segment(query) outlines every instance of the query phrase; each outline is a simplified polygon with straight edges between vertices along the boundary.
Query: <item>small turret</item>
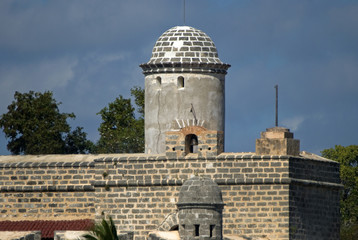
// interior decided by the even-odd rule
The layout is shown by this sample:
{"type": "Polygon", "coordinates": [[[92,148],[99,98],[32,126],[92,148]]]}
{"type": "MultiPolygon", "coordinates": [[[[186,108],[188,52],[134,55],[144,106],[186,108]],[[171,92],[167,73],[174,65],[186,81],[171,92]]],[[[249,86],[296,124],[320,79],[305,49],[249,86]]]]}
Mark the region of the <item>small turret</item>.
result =
{"type": "Polygon", "coordinates": [[[179,234],[181,240],[192,240],[196,239],[201,240],[222,240],[222,213],[224,205],[221,191],[217,184],[212,180],[208,178],[194,177],[185,182],[181,188],[177,205],[179,211],[178,215],[179,221],[179,234]]]}
{"type": "Polygon", "coordinates": [[[261,138],[256,140],[256,154],[261,155],[289,155],[298,156],[300,152],[300,141],[293,138],[294,135],[289,129],[281,127],[266,128],[266,132],[261,132],[261,138]]]}

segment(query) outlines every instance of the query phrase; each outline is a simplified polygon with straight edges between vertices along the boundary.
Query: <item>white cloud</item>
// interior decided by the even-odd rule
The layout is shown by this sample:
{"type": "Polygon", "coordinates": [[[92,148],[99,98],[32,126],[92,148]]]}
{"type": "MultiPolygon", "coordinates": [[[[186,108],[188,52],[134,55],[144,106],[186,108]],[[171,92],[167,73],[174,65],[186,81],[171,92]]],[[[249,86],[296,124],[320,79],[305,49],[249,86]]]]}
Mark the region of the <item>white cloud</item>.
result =
{"type": "Polygon", "coordinates": [[[297,131],[301,124],[304,122],[305,118],[302,116],[294,116],[296,117],[288,118],[287,118],[281,121],[284,126],[288,128],[292,131],[297,131]]]}

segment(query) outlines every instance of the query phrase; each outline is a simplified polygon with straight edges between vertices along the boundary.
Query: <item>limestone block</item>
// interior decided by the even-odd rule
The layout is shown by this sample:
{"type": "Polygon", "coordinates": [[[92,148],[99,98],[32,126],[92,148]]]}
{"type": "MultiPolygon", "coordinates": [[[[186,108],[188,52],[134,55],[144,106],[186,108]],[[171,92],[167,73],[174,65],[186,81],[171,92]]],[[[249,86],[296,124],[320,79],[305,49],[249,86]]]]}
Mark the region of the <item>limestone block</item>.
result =
{"type": "Polygon", "coordinates": [[[293,133],[290,132],[289,129],[281,127],[270,128],[266,129],[266,131],[261,133],[261,138],[256,140],[256,154],[261,155],[289,155],[298,156],[300,152],[300,141],[296,139],[293,139],[293,133]]]}

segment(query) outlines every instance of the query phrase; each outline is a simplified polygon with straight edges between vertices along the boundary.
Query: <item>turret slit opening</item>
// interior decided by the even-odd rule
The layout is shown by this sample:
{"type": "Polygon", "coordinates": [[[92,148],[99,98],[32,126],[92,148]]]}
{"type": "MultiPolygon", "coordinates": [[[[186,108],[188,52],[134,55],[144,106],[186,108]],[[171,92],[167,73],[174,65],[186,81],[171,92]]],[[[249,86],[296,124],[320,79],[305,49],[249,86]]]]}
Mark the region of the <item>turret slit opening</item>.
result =
{"type": "Polygon", "coordinates": [[[180,76],[179,76],[177,80],[177,87],[180,88],[184,88],[184,77],[180,76]]]}
{"type": "Polygon", "coordinates": [[[194,134],[190,134],[186,136],[185,141],[186,154],[193,153],[198,153],[198,139],[196,135],[194,134]]]}
{"type": "Polygon", "coordinates": [[[212,236],[216,234],[214,232],[215,228],[215,225],[210,225],[210,238],[214,237],[212,236]]]}
{"type": "Polygon", "coordinates": [[[201,225],[194,225],[195,229],[194,235],[195,234],[194,236],[197,237],[199,236],[199,232],[200,228],[199,230],[200,226],[201,225]]]}
{"type": "Polygon", "coordinates": [[[156,82],[158,87],[161,88],[162,81],[161,77],[157,76],[159,77],[156,77],[156,82]]]}

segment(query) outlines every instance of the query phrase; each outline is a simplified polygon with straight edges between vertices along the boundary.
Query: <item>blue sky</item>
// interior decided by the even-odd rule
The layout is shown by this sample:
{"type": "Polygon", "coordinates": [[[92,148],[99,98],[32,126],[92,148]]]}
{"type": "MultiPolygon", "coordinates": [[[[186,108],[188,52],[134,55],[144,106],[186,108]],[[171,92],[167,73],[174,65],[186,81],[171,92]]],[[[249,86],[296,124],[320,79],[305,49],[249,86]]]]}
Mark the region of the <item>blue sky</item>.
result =
{"type": "MultiPolygon", "coordinates": [[[[225,151],[230,152],[241,152],[254,151],[256,139],[262,130],[274,126],[275,84],[279,84],[279,125],[290,128],[301,142],[301,150],[315,153],[338,144],[343,145],[358,144],[358,1],[337,0],[278,0],[272,1],[260,0],[227,0],[223,1],[205,0],[186,0],[186,24],[201,30],[208,34],[215,43],[221,60],[232,65],[226,78],[226,136],[225,151]]],[[[174,26],[183,25],[183,0],[108,0],[46,1],[34,0],[30,1],[2,0],[0,4],[0,114],[5,113],[9,104],[13,101],[14,92],[43,91],[52,90],[56,100],[63,103],[59,106],[62,112],[73,112],[78,118],[69,121],[72,126],[82,126],[90,139],[94,141],[99,139],[98,130],[101,118],[95,114],[121,94],[129,98],[129,89],[134,86],[144,86],[144,78],[138,65],[149,60],[154,43],[163,32],[174,26]]],[[[0,154],[10,154],[6,149],[7,140],[1,131],[0,136],[0,154]]]]}

